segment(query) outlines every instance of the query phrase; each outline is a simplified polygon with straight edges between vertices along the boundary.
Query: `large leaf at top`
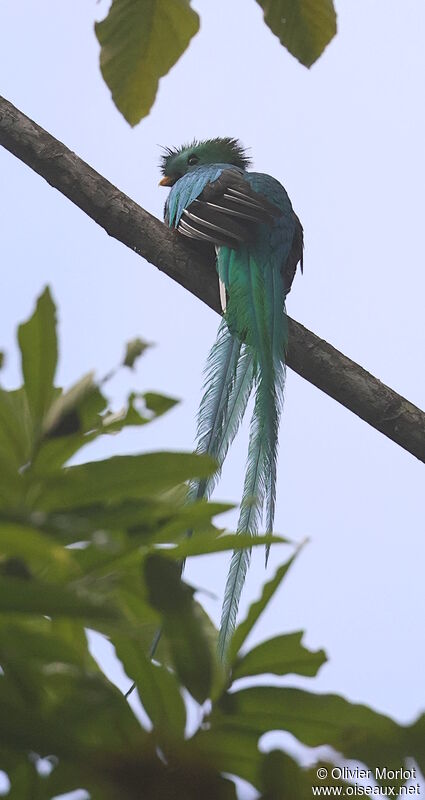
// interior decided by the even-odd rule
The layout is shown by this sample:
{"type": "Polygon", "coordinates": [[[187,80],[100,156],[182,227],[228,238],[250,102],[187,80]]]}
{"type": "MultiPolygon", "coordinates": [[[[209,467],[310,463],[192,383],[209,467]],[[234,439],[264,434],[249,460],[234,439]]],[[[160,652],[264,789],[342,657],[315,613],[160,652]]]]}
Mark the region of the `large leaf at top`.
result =
{"type": "Polygon", "coordinates": [[[256,0],[264,11],[264,18],[266,23],[292,55],[296,57],[303,65],[310,67],[319,57],[327,45],[335,35],[337,30],[336,15],[332,0],[256,0]]]}
{"type": "Polygon", "coordinates": [[[29,320],[18,327],[18,340],[21,352],[23,376],[28,403],[35,428],[39,428],[43,418],[53,399],[55,392],[53,383],[57,362],[56,318],[55,307],[48,288],[47,287],[37,301],[35,312],[29,320]]]}
{"type": "Polygon", "coordinates": [[[187,47],[191,39],[199,30],[199,16],[191,9],[189,0],[113,0],[108,16],[95,26],[96,34],[101,46],[100,63],[102,74],[112,93],[113,100],[127,121],[132,125],[138,124],[141,118],[148,114],[156,96],[159,79],[169,71],[187,47]]]}
{"type": "Polygon", "coordinates": [[[101,461],[91,462],[66,469],[57,475],[47,476],[37,504],[44,510],[62,509],[89,505],[105,501],[114,502],[126,499],[144,497],[165,491],[189,479],[206,477],[214,471],[215,462],[207,456],[199,456],[194,454],[157,452],[133,456],[117,456],[101,461]]]}

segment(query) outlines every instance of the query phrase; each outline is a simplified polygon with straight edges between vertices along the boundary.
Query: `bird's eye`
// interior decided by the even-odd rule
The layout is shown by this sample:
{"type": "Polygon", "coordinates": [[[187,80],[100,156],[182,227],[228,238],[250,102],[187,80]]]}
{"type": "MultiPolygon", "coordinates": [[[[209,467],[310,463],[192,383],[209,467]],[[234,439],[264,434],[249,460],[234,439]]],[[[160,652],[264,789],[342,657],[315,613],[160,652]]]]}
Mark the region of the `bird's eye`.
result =
{"type": "Polygon", "coordinates": [[[199,158],[195,155],[190,155],[188,158],[187,162],[190,167],[199,163],[199,158]]]}

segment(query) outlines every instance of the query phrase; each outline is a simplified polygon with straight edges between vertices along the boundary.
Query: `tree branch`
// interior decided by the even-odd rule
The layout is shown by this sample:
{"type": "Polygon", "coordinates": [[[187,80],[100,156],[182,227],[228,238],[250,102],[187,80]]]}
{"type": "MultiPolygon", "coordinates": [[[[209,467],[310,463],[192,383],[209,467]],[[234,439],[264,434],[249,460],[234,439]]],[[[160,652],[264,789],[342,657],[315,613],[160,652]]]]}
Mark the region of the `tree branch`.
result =
{"type": "MultiPolygon", "coordinates": [[[[214,263],[203,248],[191,248],[181,237],[139,206],[57,140],[0,96],[0,144],[39,174],[105,229],[107,233],[117,239],[150,262],[219,313],[218,285],[214,263]]],[[[287,362],[289,367],[425,463],[425,413],[375,378],[358,365],[294,320],[289,319],[290,342],[287,362]]]]}

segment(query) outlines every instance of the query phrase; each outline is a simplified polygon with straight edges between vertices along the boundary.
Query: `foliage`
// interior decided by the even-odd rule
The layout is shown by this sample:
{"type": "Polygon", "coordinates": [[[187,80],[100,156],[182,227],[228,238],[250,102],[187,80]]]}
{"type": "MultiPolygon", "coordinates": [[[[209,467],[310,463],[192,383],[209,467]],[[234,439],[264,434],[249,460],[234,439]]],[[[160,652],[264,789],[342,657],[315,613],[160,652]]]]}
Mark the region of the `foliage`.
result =
{"type": "Polygon", "coordinates": [[[309,67],[317,60],[327,45],[336,34],[336,15],[332,0],[256,0],[263,9],[265,22],[293,56],[299,60],[304,66],[309,67]]]}
{"type": "Polygon", "coordinates": [[[185,50],[191,39],[199,29],[199,17],[190,7],[189,0],[124,0],[113,0],[112,6],[106,19],[96,25],[96,32],[101,48],[100,62],[102,74],[112,93],[114,102],[129,123],[134,126],[140,119],[148,114],[156,96],[159,79],[167,73],[185,50]]]}
{"type": "MultiPolygon", "coordinates": [[[[189,45],[192,37],[199,31],[199,15],[190,7],[190,0],[113,0],[109,13],[105,19],[95,25],[96,35],[101,46],[100,63],[102,74],[111,91],[114,102],[127,121],[133,126],[149,113],[155,99],[160,78],[167,74],[189,45]]],[[[306,67],[310,67],[319,57],[336,32],[336,16],[332,0],[257,0],[264,12],[264,20],[283,45],[306,67]]]]}
{"type": "MultiPolygon", "coordinates": [[[[308,746],[328,744],[346,757],[358,759],[373,769],[377,765],[399,767],[408,755],[423,765],[425,716],[406,728],[364,706],[354,705],[341,698],[273,684],[263,674],[315,676],[325,660],[324,651],[312,652],[302,644],[302,632],[287,633],[247,649],[247,638],[283,580],[297,553],[277,570],[232,636],[226,666],[217,660],[217,631],[194,596],[194,589],[181,579],[181,562],[185,557],[274,541],[273,536],[253,541],[227,534],[214,527],[213,518],[227,507],[203,501],[187,504],[185,481],[208,478],[214,467],[208,458],[182,453],[150,453],[68,465],[69,460],[95,439],[131,425],[145,425],[176,403],[154,394],[131,394],[122,413],[111,412],[100,384],[89,374],[65,392],[54,385],[57,356],[54,306],[48,289],[40,296],[33,317],[18,329],[24,381],[20,389],[0,391],[0,768],[9,775],[11,800],[45,800],[80,787],[94,800],[145,798],[154,800],[230,800],[237,795],[229,774],[246,779],[261,792],[263,800],[310,797],[314,774],[280,751],[263,754],[258,748],[258,738],[271,729],[287,730],[308,746]],[[107,679],[89,651],[86,632],[89,628],[109,638],[131,684],[133,680],[151,725],[144,727],[120,691],[107,679]],[[198,727],[191,736],[186,734],[188,704],[198,703],[198,727]],[[154,661],[148,655],[156,630],[163,631],[154,661]],[[241,686],[238,679],[256,676],[256,686],[241,686]]],[[[143,347],[140,341],[123,359],[130,367],[143,347]]]]}

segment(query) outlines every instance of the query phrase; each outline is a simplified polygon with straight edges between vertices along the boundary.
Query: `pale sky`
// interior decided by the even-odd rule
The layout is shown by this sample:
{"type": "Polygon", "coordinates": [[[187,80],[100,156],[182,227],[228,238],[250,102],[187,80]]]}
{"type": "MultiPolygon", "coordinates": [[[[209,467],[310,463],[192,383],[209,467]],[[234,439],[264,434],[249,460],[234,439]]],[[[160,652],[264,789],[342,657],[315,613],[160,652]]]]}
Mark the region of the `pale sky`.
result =
{"type": "MultiPolygon", "coordinates": [[[[337,2],[340,33],[309,72],[287,53],[263,23],[261,10],[254,0],[198,0],[192,4],[201,16],[201,30],[180,61],[163,80],[151,115],[131,130],[114,106],[99,71],[93,21],[105,16],[109,3],[8,1],[0,5],[0,57],[1,93],[148,210],[161,217],[166,190],[158,186],[159,145],[178,145],[192,137],[237,136],[250,148],[256,170],[271,173],[284,184],[305,227],[305,274],[296,278],[287,306],[290,314],[417,405],[425,409],[423,300],[424,294],[423,252],[425,5],[421,0],[358,0],[354,3],[337,2]]],[[[407,723],[425,710],[423,609],[425,560],[423,464],[289,370],[280,445],[276,531],[296,540],[310,539],[251,641],[302,628],[311,648],[324,647],[330,659],[316,679],[287,678],[286,683],[343,695],[407,723]]],[[[157,344],[139,363],[137,374],[123,373],[109,388],[115,407],[119,407],[126,389],[154,389],[181,398],[181,405],[157,423],[112,438],[86,452],[86,457],[165,448],[191,450],[205,359],[218,327],[217,314],[113,239],[71,203],[10,154],[0,149],[0,224],[2,255],[0,346],[10,355],[5,373],[10,386],[17,380],[15,325],[28,316],[44,284],[49,283],[59,308],[61,345],[60,380],[67,385],[93,367],[100,376],[120,359],[124,342],[137,335],[157,344]]],[[[227,567],[227,556],[193,559],[186,579],[215,593],[218,600],[204,599],[211,616],[218,622],[227,567]]],[[[247,443],[247,424],[234,444],[215,498],[237,503],[241,495],[247,443]]],[[[265,573],[263,553],[255,554],[242,602],[243,610],[288,552],[274,547],[265,573]]],[[[105,668],[116,674],[108,654],[105,668]]]]}

